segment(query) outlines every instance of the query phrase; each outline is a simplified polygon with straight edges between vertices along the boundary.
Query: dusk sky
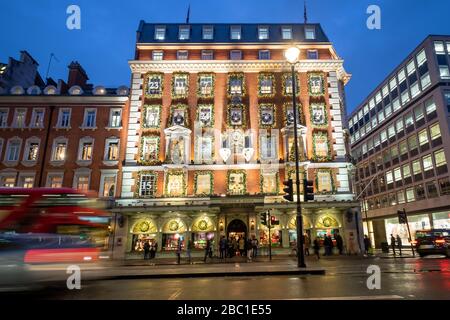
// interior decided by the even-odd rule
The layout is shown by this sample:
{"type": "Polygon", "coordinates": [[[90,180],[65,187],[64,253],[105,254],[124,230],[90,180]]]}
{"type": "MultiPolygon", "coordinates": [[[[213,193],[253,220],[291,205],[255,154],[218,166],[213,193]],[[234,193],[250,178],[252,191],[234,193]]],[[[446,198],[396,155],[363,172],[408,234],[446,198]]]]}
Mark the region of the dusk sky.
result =
{"type": "MultiPolygon", "coordinates": [[[[0,21],[0,62],[6,62],[9,56],[19,58],[19,50],[27,50],[40,64],[40,74],[45,77],[50,54],[54,53],[59,60],[51,65],[50,77],[67,79],[67,65],[73,60],[78,60],[84,67],[94,85],[116,86],[130,83],[130,70],[126,62],[134,57],[135,32],[141,19],[151,22],[185,22],[187,6],[191,4],[191,22],[274,23],[303,22],[303,0],[164,0],[94,0],[36,0],[2,0],[2,17],[0,21]],[[71,3],[81,7],[81,30],[67,30],[66,25],[66,9],[71,3]]],[[[446,0],[380,0],[307,0],[309,22],[321,23],[325,32],[334,45],[338,53],[345,61],[345,69],[353,75],[346,89],[349,111],[359,104],[428,34],[450,34],[448,15],[450,11],[450,1],[446,0]],[[382,30],[369,30],[366,26],[367,8],[371,3],[381,6],[382,30]]]]}

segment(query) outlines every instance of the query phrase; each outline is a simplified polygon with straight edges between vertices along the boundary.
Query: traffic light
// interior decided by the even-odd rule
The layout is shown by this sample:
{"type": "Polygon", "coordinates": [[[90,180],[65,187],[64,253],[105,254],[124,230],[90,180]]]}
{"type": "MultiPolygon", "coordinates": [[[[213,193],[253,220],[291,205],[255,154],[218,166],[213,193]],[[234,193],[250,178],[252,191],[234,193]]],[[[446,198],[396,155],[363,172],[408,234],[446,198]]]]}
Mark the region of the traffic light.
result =
{"type": "Polygon", "coordinates": [[[288,201],[293,202],[294,200],[293,180],[291,179],[288,180],[283,182],[283,185],[287,186],[282,190],[287,193],[283,196],[284,199],[288,201]]]}
{"type": "Polygon", "coordinates": [[[310,180],[304,179],[304,202],[313,201],[314,199],[314,184],[312,180],[310,180]]]}
{"type": "Polygon", "coordinates": [[[399,224],[407,224],[407,219],[406,212],[404,211],[399,211],[401,210],[397,211],[399,222],[399,224]]]}
{"type": "Polygon", "coordinates": [[[279,221],[277,219],[276,221],[276,216],[271,216],[271,226],[279,225],[279,221]]]}
{"type": "Polygon", "coordinates": [[[267,212],[262,212],[264,213],[260,213],[261,224],[263,225],[267,225],[267,212]]]}

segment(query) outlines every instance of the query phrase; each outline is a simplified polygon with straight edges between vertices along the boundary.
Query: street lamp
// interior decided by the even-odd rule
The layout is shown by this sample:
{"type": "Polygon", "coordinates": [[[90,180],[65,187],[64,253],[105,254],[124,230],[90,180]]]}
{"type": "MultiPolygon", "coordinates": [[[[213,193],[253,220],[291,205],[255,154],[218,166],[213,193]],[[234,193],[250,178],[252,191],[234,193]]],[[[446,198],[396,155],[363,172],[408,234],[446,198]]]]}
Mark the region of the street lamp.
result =
{"type": "Polygon", "coordinates": [[[303,222],[301,209],[300,194],[300,186],[299,163],[298,138],[298,113],[296,99],[296,88],[295,65],[299,60],[300,53],[300,49],[296,47],[289,47],[284,53],[285,58],[287,62],[291,64],[292,87],[293,105],[294,125],[295,165],[296,169],[297,205],[296,230],[297,228],[297,251],[298,267],[302,268],[306,268],[305,261],[303,246],[304,245],[303,230],[303,222]]]}

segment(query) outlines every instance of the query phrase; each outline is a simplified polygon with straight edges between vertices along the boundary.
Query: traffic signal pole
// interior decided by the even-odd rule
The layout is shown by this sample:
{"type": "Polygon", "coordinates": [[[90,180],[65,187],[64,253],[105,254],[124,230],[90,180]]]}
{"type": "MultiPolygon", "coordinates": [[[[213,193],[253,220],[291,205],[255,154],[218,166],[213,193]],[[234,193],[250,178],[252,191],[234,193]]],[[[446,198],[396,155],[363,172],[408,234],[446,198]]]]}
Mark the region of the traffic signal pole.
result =
{"type": "Polygon", "coordinates": [[[413,257],[415,257],[414,245],[412,244],[412,240],[411,233],[409,225],[408,218],[405,208],[403,208],[403,212],[405,217],[406,223],[407,228],[409,237],[409,242],[411,246],[413,257]]]}
{"type": "Polygon", "coordinates": [[[271,232],[270,234],[271,228],[271,219],[270,210],[268,210],[267,213],[267,224],[269,232],[269,260],[272,261],[272,253],[271,246],[272,248],[271,241],[271,232]]]}
{"type": "MultiPolygon", "coordinates": [[[[306,268],[305,261],[303,246],[304,246],[303,229],[303,223],[301,207],[300,196],[300,186],[299,163],[298,136],[298,114],[296,98],[296,88],[295,65],[291,64],[292,83],[293,101],[294,128],[294,134],[295,156],[296,177],[297,197],[297,215],[296,219],[297,239],[297,252],[298,268],[306,268]]],[[[269,232],[270,235],[270,229],[269,232]]]]}

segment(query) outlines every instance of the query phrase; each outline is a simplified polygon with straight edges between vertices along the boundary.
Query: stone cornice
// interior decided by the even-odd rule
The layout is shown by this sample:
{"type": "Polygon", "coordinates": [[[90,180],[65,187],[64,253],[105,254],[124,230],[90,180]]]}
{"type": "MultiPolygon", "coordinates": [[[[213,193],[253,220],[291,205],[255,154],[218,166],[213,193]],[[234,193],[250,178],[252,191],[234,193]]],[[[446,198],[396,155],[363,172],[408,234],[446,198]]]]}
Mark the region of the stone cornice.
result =
{"type": "MultiPolygon", "coordinates": [[[[190,72],[194,73],[201,72],[214,72],[218,73],[239,72],[284,71],[290,71],[290,65],[286,62],[282,60],[269,60],[265,61],[259,60],[242,60],[238,61],[228,60],[213,60],[209,61],[197,60],[181,60],[143,61],[131,60],[129,64],[132,72],[144,74],[151,71],[170,73],[178,71],[190,72]]],[[[296,65],[296,71],[301,72],[316,71],[320,70],[326,72],[336,71],[338,79],[343,80],[346,84],[352,76],[346,72],[343,66],[343,60],[301,60],[296,65]]]]}

